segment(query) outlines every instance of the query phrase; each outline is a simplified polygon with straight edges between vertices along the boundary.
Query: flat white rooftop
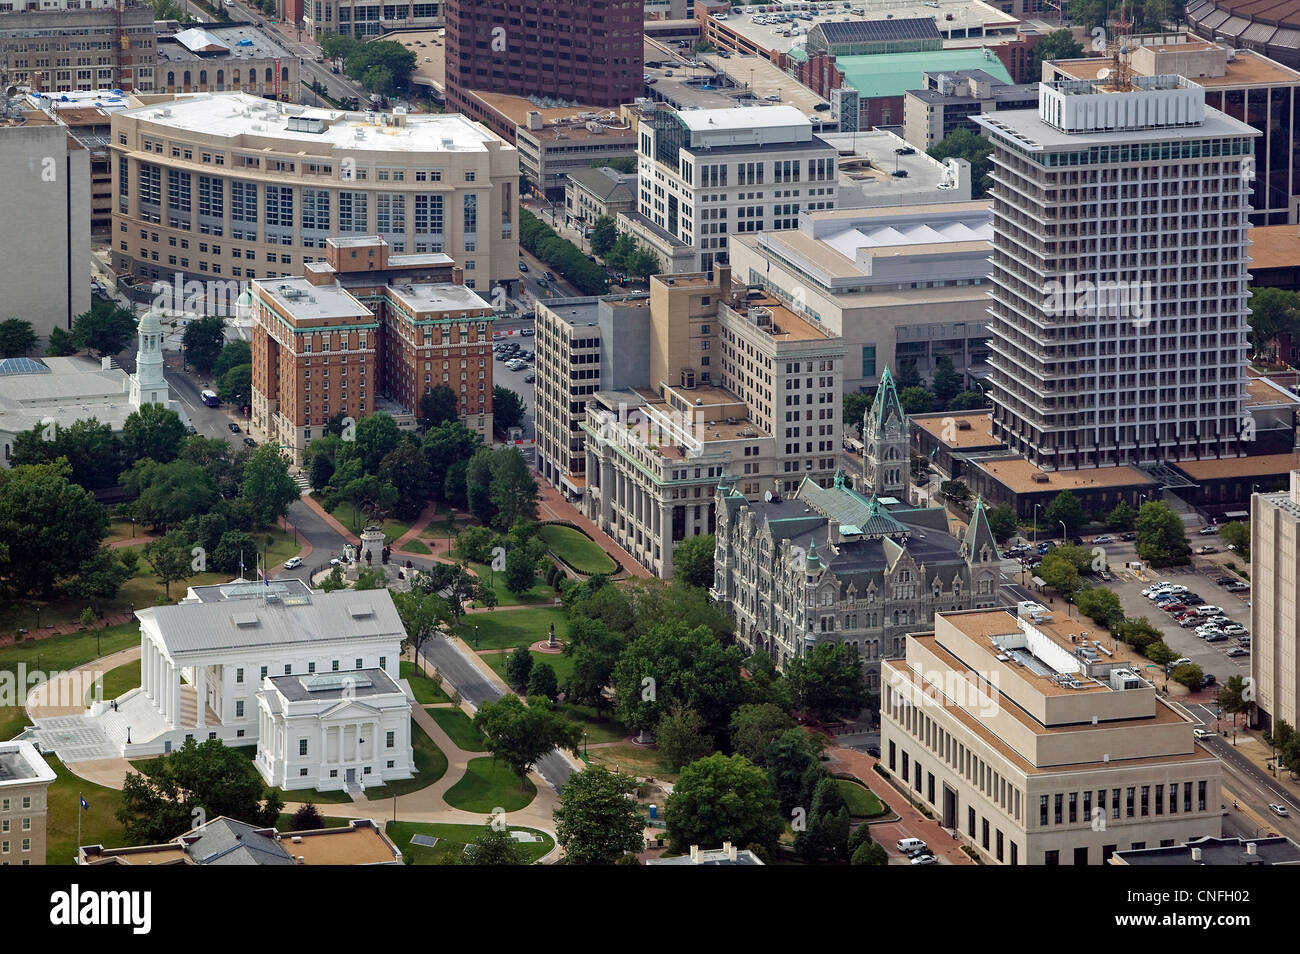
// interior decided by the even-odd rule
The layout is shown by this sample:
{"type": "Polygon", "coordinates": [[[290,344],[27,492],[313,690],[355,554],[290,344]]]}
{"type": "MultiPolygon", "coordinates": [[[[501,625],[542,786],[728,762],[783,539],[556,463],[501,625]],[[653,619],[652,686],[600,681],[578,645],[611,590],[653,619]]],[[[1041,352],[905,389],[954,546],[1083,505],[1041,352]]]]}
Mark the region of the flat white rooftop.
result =
{"type": "Polygon", "coordinates": [[[316,143],[347,151],[428,152],[486,151],[490,142],[504,149],[514,149],[484,127],[459,114],[415,114],[404,116],[404,126],[386,126],[375,122],[376,115],[275,103],[244,93],[210,93],[182,96],[170,101],[123,111],[121,115],[170,128],[238,140],[243,137],[271,137],[289,142],[316,143]],[[289,128],[290,117],[322,120],[324,127],[321,133],[289,128]]]}
{"type": "Polygon", "coordinates": [[[466,286],[447,283],[408,284],[389,285],[393,295],[418,313],[434,311],[454,311],[484,309],[490,309],[491,305],[466,286]]]}
{"type": "Polygon", "coordinates": [[[371,316],[370,311],[348,292],[334,286],[315,286],[302,278],[282,279],[253,280],[255,292],[271,298],[289,316],[302,320],[329,318],[350,318],[371,316]]]}
{"type": "Polygon", "coordinates": [[[1198,125],[1140,129],[1120,129],[1116,131],[1067,133],[1044,122],[1036,109],[1003,111],[971,117],[975,122],[985,129],[990,137],[1009,139],[1028,151],[1065,151],[1082,150],[1094,145],[1123,145],[1136,143],[1228,138],[1242,136],[1253,137],[1263,134],[1250,126],[1206,105],[1204,121],[1198,125]]]}
{"type": "Polygon", "coordinates": [[[34,782],[51,782],[56,778],[56,774],[48,765],[30,742],[20,741],[0,742],[0,787],[30,784],[34,782]]]}
{"type": "Polygon", "coordinates": [[[898,224],[882,223],[878,225],[848,223],[844,229],[820,237],[832,248],[851,259],[855,258],[858,250],[885,247],[929,245],[966,242],[992,242],[993,226],[991,216],[983,215],[954,221],[942,221],[937,224],[921,223],[898,224]]]}
{"type": "Polygon", "coordinates": [[[767,106],[746,106],[716,109],[688,110],[676,113],[691,132],[749,131],[758,128],[769,128],[788,127],[801,130],[811,130],[811,122],[797,107],[784,105],[767,106]]]}

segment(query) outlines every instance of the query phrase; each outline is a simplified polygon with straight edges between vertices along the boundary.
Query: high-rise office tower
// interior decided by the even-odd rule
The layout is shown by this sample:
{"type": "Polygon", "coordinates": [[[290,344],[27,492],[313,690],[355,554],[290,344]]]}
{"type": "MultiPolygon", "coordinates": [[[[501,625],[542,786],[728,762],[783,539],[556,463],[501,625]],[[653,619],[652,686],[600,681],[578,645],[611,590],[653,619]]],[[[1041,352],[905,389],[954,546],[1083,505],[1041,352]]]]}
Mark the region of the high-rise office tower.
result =
{"type": "Polygon", "coordinates": [[[471,90],[548,98],[572,104],[614,107],[644,95],[643,66],[642,4],[637,0],[559,0],[545,5],[523,0],[451,0],[446,5],[446,94],[450,110],[466,110],[465,94],[471,90]]]}
{"type": "Polygon", "coordinates": [[[994,436],[1045,470],[1247,454],[1252,433],[1244,414],[1246,344],[1248,218],[1256,130],[1205,105],[1203,90],[1176,76],[1133,77],[1119,62],[1103,79],[1042,84],[1038,110],[1001,111],[976,118],[993,144],[993,240],[990,378],[994,436]]]}
{"type": "Polygon", "coordinates": [[[1292,471],[1289,492],[1253,495],[1251,502],[1251,629],[1254,639],[1251,667],[1259,725],[1267,730],[1283,720],[1295,725],[1300,715],[1300,677],[1296,669],[1297,654],[1300,649],[1300,617],[1297,613],[1297,559],[1300,554],[1300,471],[1292,471]]]}

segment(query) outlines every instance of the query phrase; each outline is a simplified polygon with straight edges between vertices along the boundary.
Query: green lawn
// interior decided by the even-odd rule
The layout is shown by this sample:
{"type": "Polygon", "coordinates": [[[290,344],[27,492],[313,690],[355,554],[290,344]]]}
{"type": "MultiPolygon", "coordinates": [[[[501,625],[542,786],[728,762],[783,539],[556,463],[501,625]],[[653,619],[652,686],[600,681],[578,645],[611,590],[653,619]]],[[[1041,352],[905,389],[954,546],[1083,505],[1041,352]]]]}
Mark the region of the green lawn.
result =
{"type": "Polygon", "coordinates": [[[508,812],[522,809],[532,801],[536,793],[533,783],[525,777],[521,786],[520,780],[505,764],[490,757],[472,759],[467,766],[465,775],[445,793],[444,800],[451,807],[486,815],[491,814],[494,808],[500,808],[508,812]]]}
{"type": "Polygon", "coordinates": [[[411,688],[417,702],[421,704],[430,704],[447,703],[451,701],[436,681],[418,671],[414,662],[402,660],[400,664],[400,677],[406,679],[411,688]]]}
{"type": "Polygon", "coordinates": [[[478,626],[478,649],[511,649],[522,644],[528,644],[547,637],[551,624],[555,625],[557,639],[566,638],[569,632],[568,619],[563,609],[551,608],[500,610],[491,612],[469,614],[463,617],[455,632],[471,646],[475,648],[475,624],[478,626]]]}
{"type": "MultiPolygon", "coordinates": [[[[574,657],[560,653],[544,653],[532,650],[534,665],[544,662],[552,666],[556,673],[558,683],[562,688],[572,675],[574,665],[574,657]]],[[[482,657],[494,671],[504,679],[506,666],[510,653],[497,653],[482,657]]],[[[557,638],[560,631],[557,625],[557,638]]]]}
{"type": "MultiPolygon", "coordinates": [[[[34,640],[28,640],[18,644],[0,646],[0,672],[10,672],[17,681],[19,664],[24,664],[27,676],[37,671],[46,673],[70,670],[97,658],[95,633],[88,631],[34,640]]],[[[104,656],[138,644],[140,639],[138,623],[128,623],[100,630],[99,648],[104,656]]],[[[8,740],[30,723],[23,709],[19,706],[0,706],[0,739],[8,740]]]]}
{"type": "MultiPolygon", "coordinates": [[[[104,674],[102,681],[102,693],[97,696],[107,701],[119,698],[127,692],[141,685],[140,661],[138,659],[115,668],[104,674]]],[[[87,705],[96,696],[94,686],[88,692],[87,705]]]]}
{"type": "Polygon", "coordinates": [[[411,539],[401,547],[399,552],[403,552],[426,555],[430,555],[432,551],[427,545],[417,539],[411,539]]]}
{"type": "Polygon", "coordinates": [[[121,802],[121,792],[88,782],[73,774],[54,756],[46,756],[46,761],[58,776],[47,790],[47,865],[74,865],[77,849],[79,797],[86,800],[88,808],[81,812],[81,844],[109,847],[122,847],[126,845],[124,834],[114,815],[121,802]]]}
{"type": "Polygon", "coordinates": [[[554,524],[541,526],[538,534],[546,543],[549,549],[575,570],[585,575],[614,573],[619,567],[614,560],[598,545],[588,537],[574,528],[554,524]]]}
{"type": "MultiPolygon", "coordinates": [[[[476,563],[469,563],[470,568],[479,579],[490,586],[496,594],[498,606],[517,606],[526,604],[549,603],[555,598],[555,593],[546,583],[542,574],[535,575],[533,587],[521,594],[516,594],[506,587],[503,572],[492,572],[487,565],[476,563]]],[[[472,605],[477,607],[483,605],[476,600],[472,605]]]]}
{"type": "Polygon", "coordinates": [[[473,723],[470,717],[458,708],[431,708],[426,710],[435,721],[460,749],[471,752],[483,752],[488,750],[485,736],[473,723]]]}
{"type": "Polygon", "coordinates": [[[371,799],[379,799],[405,795],[424,788],[439,780],[448,770],[448,761],[446,756],[416,721],[411,719],[411,732],[416,773],[412,778],[392,781],[381,786],[365,789],[365,797],[371,799]]]}
{"type": "Polygon", "coordinates": [[[590,744],[621,741],[631,733],[606,710],[602,719],[597,721],[594,707],[565,704],[557,707],[557,711],[570,721],[578,724],[583,731],[587,733],[587,742],[590,744]]]}
{"type": "Polygon", "coordinates": [[[594,764],[601,764],[627,774],[652,777],[676,782],[679,773],[667,771],[660,763],[660,757],[656,748],[624,744],[589,750],[589,761],[594,764]]]}
{"type": "Polygon", "coordinates": [[[876,795],[864,786],[854,781],[847,779],[836,779],[836,784],[849,807],[850,815],[855,818],[873,818],[884,814],[885,809],[876,795]]]}
{"type": "MultiPolygon", "coordinates": [[[[350,501],[344,501],[331,511],[331,515],[351,531],[357,533],[371,522],[362,513],[359,518],[350,501]]],[[[390,517],[384,519],[381,525],[385,536],[385,541],[391,543],[407,532],[410,528],[410,523],[390,517]]]]}
{"type": "MultiPolygon", "coordinates": [[[[413,865],[445,865],[462,863],[465,846],[477,839],[483,826],[433,823],[388,822],[385,828],[386,833],[405,857],[410,858],[413,865]],[[429,847],[411,844],[411,837],[417,833],[438,838],[436,845],[429,847]]],[[[534,829],[513,826],[508,830],[530,832],[543,838],[540,842],[522,843],[518,846],[528,863],[534,863],[554,849],[554,841],[547,833],[534,829]]]]}

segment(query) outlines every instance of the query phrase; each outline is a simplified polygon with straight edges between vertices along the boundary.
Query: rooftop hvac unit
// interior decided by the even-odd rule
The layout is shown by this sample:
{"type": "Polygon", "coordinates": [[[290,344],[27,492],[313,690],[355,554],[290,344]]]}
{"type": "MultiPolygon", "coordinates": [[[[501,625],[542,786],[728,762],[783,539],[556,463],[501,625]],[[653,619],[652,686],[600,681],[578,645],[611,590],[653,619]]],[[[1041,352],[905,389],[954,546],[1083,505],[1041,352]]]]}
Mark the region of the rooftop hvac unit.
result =
{"type": "Polygon", "coordinates": [[[1032,480],[1037,483],[1047,483],[1051,481],[1048,475],[1042,472],[1031,475],[1032,480]]]}
{"type": "Polygon", "coordinates": [[[696,385],[695,378],[695,372],[691,369],[681,369],[681,386],[685,389],[694,389],[696,385]]]}

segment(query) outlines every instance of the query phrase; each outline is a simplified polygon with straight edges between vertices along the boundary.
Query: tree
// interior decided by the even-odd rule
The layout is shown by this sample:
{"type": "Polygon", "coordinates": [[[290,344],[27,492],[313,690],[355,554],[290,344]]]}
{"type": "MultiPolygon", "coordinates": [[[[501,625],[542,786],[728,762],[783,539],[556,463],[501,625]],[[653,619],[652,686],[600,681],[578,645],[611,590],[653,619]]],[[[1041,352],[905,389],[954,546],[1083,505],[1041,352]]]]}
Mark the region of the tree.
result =
{"type": "Polygon", "coordinates": [[[320,47],[322,56],[334,61],[344,58],[357,46],[357,41],[350,36],[337,33],[324,33],[320,39],[320,47]]]}
{"type": "Polygon", "coordinates": [[[1146,646],[1143,651],[1145,656],[1153,663],[1159,666],[1165,666],[1177,659],[1179,655],[1168,647],[1164,642],[1159,640],[1146,646]]]}
{"type": "Polygon", "coordinates": [[[35,347],[38,339],[31,322],[16,318],[12,318],[0,322],[0,357],[11,358],[25,355],[35,347]]]}
{"type": "Polygon", "coordinates": [[[865,416],[872,405],[874,399],[874,395],[857,392],[847,392],[843,395],[842,410],[842,422],[845,428],[853,427],[861,439],[865,416]]]}
{"type": "Polygon", "coordinates": [[[396,91],[404,90],[408,87],[410,74],[416,64],[416,54],[399,43],[391,41],[373,40],[369,42],[356,44],[344,52],[344,73],[351,78],[359,81],[372,90],[383,95],[390,95],[396,91]]]}
{"type": "Polygon", "coordinates": [[[1133,646],[1140,651],[1162,638],[1162,632],[1150,624],[1146,617],[1135,619],[1125,619],[1115,625],[1112,630],[1113,634],[1119,639],[1133,646]]]}
{"type": "Polygon", "coordinates": [[[581,730],[562,716],[546,708],[526,705],[516,696],[507,695],[496,701],[484,703],[478,710],[474,722],[487,736],[487,747],[494,757],[506,763],[524,784],[529,767],[556,747],[563,747],[577,753],[581,730]]]}
{"type": "Polygon", "coordinates": [[[200,465],[177,459],[163,465],[146,457],[136,462],[132,468],[121,475],[120,484],[138,495],[133,507],[135,518],[152,527],[174,527],[190,517],[209,512],[218,503],[219,495],[215,480],[200,465]]]}
{"type": "Polygon", "coordinates": [[[617,233],[614,219],[606,214],[597,218],[590,230],[589,237],[592,253],[600,258],[604,258],[617,239],[617,233]]]}
{"type": "Polygon", "coordinates": [[[1030,51],[1028,65],[1029,78],[1033,82],[1038,83],[1042,76],[1042,63],[1051,60],[1080,58],[1084,55],[1083,47],[1073,39],[1073,35],[1069,29],[1059,29],[1044,36],[1030,51]]]}
{"type": "Polygon", "coordinates": [[[451,469],[459,462],[463,467],[482,445],[482,437],[455,419],[429,428],[423,438],[422,449],[429,464],[429,484],[433,491],[453,505],[463,504],[465,496],[465,472],[461,471],[458,478],[452,478],[451,469]],[[458,483],[456,499],[448,500],[447,486],[458,483]]]}
{"type": "Polygon", "coordinates": [[[456,549],[463,558],[478,563],[488,563],[492,558],[492,548],[498,536],[491,529],[483,526],[474,525],[466,528],[455,537],[456,549]]]}
{"type": "Polygon", "coordinates": [[[1216,700],[1218,706],[1225,712],[1234,715],[1233,723],[1235,728],[1237,715],[1249,712],[1254,704],[1253,693],[1247,691],[1247,685],[1242,675],[1232,675],[1226,680],[1221,687],[1216,700]]]}
{"type": "Polygon", "coordinates": [[[1087,521],[1087,515],[1078,499],[1071,491],[1066,490],[1059,492],[1046,509],[1044,515],[1050,525],[1063,521],[1071,534],[1087,521]]]}
{"type": "Polygon", "coordinates": [[[440,625],[448,616],[447,602],[435,593],[423,592],[414,586],[409,592],[393,592],[392,599],[406,634],[402,649],[411,648],[417,664],[421,657],[420,650],[425,641],[441,633],[440,625]]]}
{"type": "Polygon", "coordinates": [[[1082,583],[1078,569],[1070,560],[1053,550],[1043,557],[1037,574],[1047,585],[1052,587],[1068,599],[1081,589],[1082,583]]]}
{"type": "Polygon", "coordinates": [[[76,598],[89,601],[98,608],[101,603],[115,598],[124,583],[134,575],[133,568],[123,563],[117,551],[106,546],[102,546],[79,567],[76,576],[63,585],[63,591],[76,598]]]}
{"type": "Polygon", "coordinates": [[[70,481],[70,468],[64,460],[0,470],[0,588],[11,597],[52,594],[58,580],[76,575],[87,562],[96,557],[107,530],[105,510],[88,491],[70,481]]]}
{"type": "Polygon", "coordinates": [[[1124,614],[1118,595],[1113,591],[1104,587],[1090,587],[1081,591],[1076,598],[1080,612],[1107,629],[1113,628],[1114,624],[1123,618],[1124,614]]]}
{"type": "Polygon", "coordinates": [[[334,473],[335,468],[333,460],[326,454],[320,453],[312,455],[309,475],[309,482],[313,490],[319,493],[328,484],[334,473]]]}
{"type": "Polygon", "coordinates": [[[293,813],[290,824],[290,830],[295,832],[321,829],[325,827],[324,820],[318,808],[309,800],[293,813]]]}
{"type": "Polygon", "coordinates": [[[397,492],[397,499],[393,509],[397,517],[404,520],[412,520],[420,514],[430,496],[429,468],[427,459],[414,439],[405,439],[382,459],[379,468],[380,479],[391,484],[397,492]]]}
{"type": "Polygon", "coordinates": [[[232,529],[222,533],[216,545],[210,552],[208,563],[210,569],[222,573],[254,574],[259,550],[256,542],[250,534],[242,530],[232,529]]]}
{"type": "Polygon", "coordinates": [[[774,704],[748,704],[740,706],[732,717],[730,738],[732,751],[747,758],[756,765],[765,766],[770,745],[784,732],[795,727],[795,722],[787,713],[774,704]]]}
{"type": "Polygon", "coordinates": [[[446,601],[446,611],[452,621],[459,621],[463,614],[465,602],[480,600],[488,588],[463,565],[438,562],[420,571],[412,582],[412,588],[427,593],[434,593],[446,601]]]}
{"type": "Polygon", "coordinates": [[[1248,321],[1251,329],[1251,339],[1255,355],[1261,359],[1277,359],[1279,340],[1285,337],[1294,340],[1300,330],[1300,295],[1293,291],[1265,287],[1250,289],[1248,321]]]}
{"type": "Polygon", "coordinates": [[[863,843],[854,851],[850,861],[850,865],[884,866],[888,865],[888,856],[885,850],[878,843],[868,841],[863,843]]]}
{"type": "Polygon", "coordinates": [[[511,427],[518,427],[523,424],[526,411],[524,403],[517,393],[500,385],[495,385],[493,389],[493,413],[494,427],[503,434],[508,434],[511,427]]]}
{"type": "Polygon", "coordinates": [[[846,643],[820,643],[804,656],[791,659],[787,664],[787,673],[797,706],[819,720],[824,721],[840,717],[854,717],[867,705],[869,694],[863,681],[861,662],[855,649],[846,643]]]}
{"type": "Polygon", "coordinates": [[[697,712],[679,704],[661,718],[655,729],[656,742],[663,763],[671,769],[676,770],[710,754],[716,750],[703,720],[697,712]]]}
{"type": "Polygon", "coordinates": [[[176,413],[160,404],[155,403],[143,405],[127,417],[123,425],[122,442],[126,462],[130,463],[143,458],[149,458],[160,463],[170,462],[177,457],[186,435],[185,427],[176,413]]]}
{"type": "Polygon", "coordinates": [[[686,585],[707,589],[713,586],[716,539],[715,534],[702,534],[684,539],[673,552],[674,570],[674,581],[680,581],[686,585]]]}
{"type": "Polygon", "coordinates": [[[1204,674],[1202,668],[1194,663],[1185,663],[1173,669],[1172,678],[1192,691],[1200,689],[1204,681],[1204,674]]]}
{"type": "Polygon", "coordinates": [[[635,778],[611,772],[601,766],[592,765],[570,776],[559,793],[558,804],[553,813],[557,841],[564,850],[566,863],[576,865],[606,865],[615,863],[622,855],[641,851],[644,847],[644,821],[633,800],[628,797],[636,788],[635,778]]]}
{"type": "Polygon", "coordinates": [[[290,504],[300,498],[300,491],[289,472],[289,459],[277,446],[266,444],[255,449],[244,467],[243,478],[240,488],[240,497],[248,502],[259,528],[273,524],[281,517],[286,515],[290,504]]]}
{"type": "Polygon", "coordinates": [[[1219,535],[1224,544],[1230,548],[1234,548],[1243,560],[1250,561],[1251,532],[1249,523],[1244,521],[1233,521],[1220,525],[1219,535]]]}
{"type": "Polygon", "coordinates": [[[480,522],[486,524],[490,523],[495,513],[491,498],[493,451],[487,448],[481,448],[475,452],[467,464],[466,475],[466,494],[468,507],[472,515],[480,522]]]}
{"type": "Polygon", "coordinates": [[[957,504],[961,504],[970,499],[971,495],[971,491],[964,481],[958,480],[947,480],[940,483],[940,491],[942,495],[957,504]]]}
{"type": "Polygon", "coordinates": [[[185,537],[181,531],[173,530],[164,536],[145,544],[142,551],[143,556],[165,588],[166,599],[170,601],[170,582],[187,579],[196,571],[194,566],[193,543],[185,537]]]}
{"type": "Polygon", "coordinates": [[[547,662],[539,662],[534,665],[528,679],[527,690],[529,697],[543,697],[554,702],[558,695],[558,682],[554,668],[547,662]]]}
{"type": "Polygon", "coordinates": [[[990,156],[992,149],[992,142],[985,137],[978,135],[964,126],[959,126],[928,151],[931,157],[941,161],[950,158],[961,158],[970,162],[971,167],[972,199],[985,198],[992,184],[991,175],[992,163],[990,156]]]}
{"type": "Polygon", "coordinates": [[[118,354],[137,333],[137,320],[131,312],[120,307],[115,301],[93,297],[89,311],[75,317],[71,331],[72,339],[78,349],[85,349],[97,352],[101,358],[118,354]]]}
{"type": "Polygon", "coordinates": [[[935,397],[930,391],[920,386],[911,386],[898,391],[899,404],[904,413],[909,415],[928,413],[934,409],[935,397]]]}
{"type": "Polygon", "coordinates": [[[15,435],[9,463],[11,467],[52,462],[61,457],[66,459],[71,469],[70,480],[89,490],[113,486],[122,467],[122,442],[109,424],[89,418],[77,420],[66,427],[55,422],[53,439],[48,439],[47,425],[37,424],[30,430],[15,435]]]}
{"type": "Polygon", "coordinates": [[[224,403],[240,407],[246,405],[251,399],[251,378],[252,368],[251,363],[234,366],[221,375],[217,383],[218,398],[224,403]]]}
{"type": "Polygon", "coordinates": [[[986,518],[997,542],[1004,542],[1016,534],[1019,530],[1018,520],[1014,511],[1009,504],[1001,503],[986,512],[986,518]]]}
{"type": "Polygon", "coordinates": [[[1185,527],[1180,517],[1161,501],[1148,501],[1141,506],[1135,524],[1137,535],[1137,551],[1140,558],[1155,567],[1189,563],[1191,548],[1187,541],[1185,527]]]}
{"type": "Polygon", "coordinates": [[[1137,515],[1137,511],[1125,501],[1120,500],[1109,514],[1106,521],[1109,528],[1120,531],[1132,531],[1137,515]]]}
{"type": "Polygon", "coordinates": [[[519,646],[511,654],[506,663],[506,681],[514,688],[520,691],[524,691],[528,685],[534,663],[532,655],[527,646],[519,646]]]}
{"type": "Polygon", "coordinates": [[[381,463],[385,457],[399,446],[403,436],[391,414],[380,412],[363,417],[355,426],[352,440],[341,444],[341,455],[346,459],[359,459],[364,473],[379,476],[381,463]]]}
{"type": "Polygon", "coordinates": [[[223,318],[215,315],[208,315],[190,322],[186,327],[182,337],[185,361],[205,375],[210,373],[215,365],[224,345],[225,339],[223,318]]]}
{"type": "Polygon", "coordinates": [[[75,339],[71,332],[59,327],[53,327],[48,337],[47,355],[53,357],[74,355],[78,349],[75,339]]]}
{"type": "Polygon", "coordinates": [[[568,642],[564,651],[573,657],[573,669],[565,688],[567,703],[594,707],[598,722],[602,717],[602,712],[608,705],[606,694],[623,642],[601,622],[587,617],[574,617],[571,622],[568,642]]]}
{"type": "Polygon", "coordinates": [[[191,829],[195,818],[200,817],[210,820],[223,816],[263,827],[274,826],[284,804],[275,792],[266,788],[251,761],[218,739],[198,743],[190,737],[175,752],[149,760],[140,766],[141,772],[128,772],[115,818],[123,825],[126,839],[132,845],[159,844],[191,829]]]}
{"type": "Polygon", "coordinates": [[[951,400],[962,390],[962,382],[953,365],[951,358],[944,356],[939,359],[936,366],[932,382],[933,391],[937,403],[946,408],[951,400]]]}
{"type": "Polygon", "coordinates": [[[673,852],[686,852],[691,846],[716,847],[726,842],[742,846],[756,845],[763,849],[774,848],[783,828],[771,782],[763,771],[743,757],[717,754],[693,762],[683,769],[673,792],[666,801],[664,817],[673,852]]]}
{"type": "Polygon", "coordinates": [[[360,569],[352,588],[357,591],[387,589],[387,578],[383,570],[378,567],[360,569]]]}
{"type": "Polygon", "coordinates": [[[250,344],[242,339],[235,339],[224,344],[212,369],[212,374],[218,379],[233,368],[246,364],[251,364],[252,358],[250,344]]]}
{"type": "Polygon", "coordinates": [[[513,594],[520,595],[527,592],[536,584],[537,562],[525,547],[508,547],[506,556],[504,576],[505,585],[513,594]]]}
{"type": "Polygon", "coordinates": [[[985,391],[978,389],[972,390],[963,390],[956,394],[947,404],[947,410],[955,412],[962,412],[991,407],[991,403],[985,391]]]}
{"type": "Polygon", "coordinates": [[[178,458],[198,465],[214,478],[222,498],[229,499],[236,497],[243,475],[243,467],[249,455],[247,451],[242,449],[237,454],[229,443],[221,438],[209,438],[194,434],[185,439],[181,446],[178,458]]]}
{"type": "Polygon", "coordinates": [[[493,452],[491,474],[490,501],[494,511],[493,524],[502,529],[508,529],[520,521],[536,522],[538,487],[536,480],[531,475],[523,455],[515,447],[506,447],[493,452]]]}
{"type": "Polygon", "coordinates": [[[809,806],[813,792],[806,785],[810,772],[820,766],[820,744],[815,737],[809,735],[799,728],[790,728],[776,737],[769,746],[766,758],[766,768],[773,785],[783,817],[790,818],[795,808],[809,806]]]}
{"type": "Polygon", "coordinates": [[[467,847],[465,855],[470,865],[521,865],[525,863],[519,848],[515,843],[508,830],[503,826],[499,828],[490,823],[483,826],[479,833],[467,847]]]}
{"type": "Polygon", "coordinates": [[[829,776],[821,779],[815,786],[805,830],[796,834],[795,845],[796,851],[804,860],[812,862],[843,862],[849,859],[848,843],[851,821],[848,807],[835,779],[829,776]]]}

